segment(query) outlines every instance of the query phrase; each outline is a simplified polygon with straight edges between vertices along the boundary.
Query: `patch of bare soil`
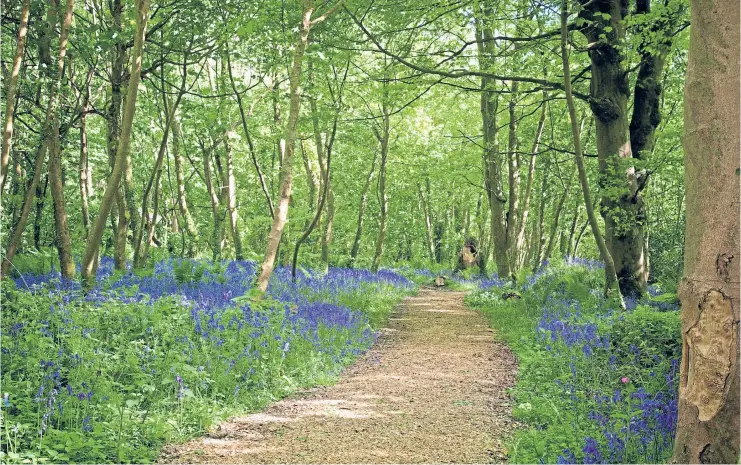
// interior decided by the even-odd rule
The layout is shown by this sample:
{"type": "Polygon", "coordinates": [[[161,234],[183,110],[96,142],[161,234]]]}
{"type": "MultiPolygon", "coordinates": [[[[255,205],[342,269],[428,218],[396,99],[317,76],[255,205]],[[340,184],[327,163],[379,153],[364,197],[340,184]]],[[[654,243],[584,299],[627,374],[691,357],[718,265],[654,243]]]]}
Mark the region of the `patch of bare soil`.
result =
{"type": "Polygon", "coordinates": [[[463,306],[464,293],[423,289],[418,296],[405,299],[390,320],[377,344],[344,373],[336,385],[307,391],[273,404],[262,412],[234,418],[218,427],[213,433],[185,444],[166,447],[161,462],[214,463],[485,463],[505,461],[506,455],[502,441],[515,424],[510,416],[511,404],[505,390],[514,384],[517,362],[508,347],[495,340],[484,316],[463,306]]]}

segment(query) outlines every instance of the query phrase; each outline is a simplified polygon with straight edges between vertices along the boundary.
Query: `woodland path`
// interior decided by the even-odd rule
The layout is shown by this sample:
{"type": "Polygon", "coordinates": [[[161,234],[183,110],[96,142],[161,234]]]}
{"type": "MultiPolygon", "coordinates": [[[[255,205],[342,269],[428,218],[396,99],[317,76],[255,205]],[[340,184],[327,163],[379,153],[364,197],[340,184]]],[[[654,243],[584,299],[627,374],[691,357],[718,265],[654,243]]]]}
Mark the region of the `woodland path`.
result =
{"type": "Polygon", "coordinates": [[[161,458],[162,462],[216,463],[478,463],[501,462],[507,459],[502,439],[515,425],[510,416],[511,404],[505,390],[514,383],[517,363],[509,348],[495,340],[484,316],[463,306],[464,293],[422,288],[418,296],[406,298],[395,311],[375,346],[347,369],[334,386],[306,390],[272,405],[262,412],[234,418],[220,425],[216,432],[182,445],[168,447],[161,458]]]}

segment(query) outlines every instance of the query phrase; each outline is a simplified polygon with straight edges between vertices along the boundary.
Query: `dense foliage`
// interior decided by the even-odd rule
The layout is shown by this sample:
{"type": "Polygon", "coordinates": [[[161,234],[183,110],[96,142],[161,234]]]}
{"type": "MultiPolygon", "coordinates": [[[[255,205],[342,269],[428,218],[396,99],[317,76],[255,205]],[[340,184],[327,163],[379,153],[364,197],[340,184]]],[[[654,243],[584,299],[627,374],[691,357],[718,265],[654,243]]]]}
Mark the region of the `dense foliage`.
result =
{"type": "Polygon", "coordinates": [[[594,290],[601,281],[601,263],[571,258],[563,264],[546,267],[526,281],[518,290],[521,298],[503,298],[514,289],[508,284],[496,283],[470,295],[467,302],[483,311],[504,340],[509,343],[520,361],[518,381],[512,393],[515,404],[514,413],[523,425],[510,440],[511,463],[663,463],[671,455],[677,419],[677,393],[681,342],[678,307],[675,295],[661,292],[657,287],[651,288],[651,296],[641,301],[629,302],[627,312],[622,311],[594,290]]]}
{"type": "Polygon", "coordinates": [[[163,443],[193,436],[228,414],[256,409],[303,386],[329,382],[352,360],[375,340],[375,329],[399,299],[413,289],[412,283],[397,274],[332,268],[326,275],[306,270],[295,283],[286,270],[279,270],[272,279],[268,298],[258,302],[248,299],[256,263],[245,261],[214,262],[183,260],[160,261],[148,273],[114,272],[112,259],[104,259],[97,288],[84,292],[79,283],[60,280],[58,273],[21,275],[4,290],[2,329],[2,384],[4,393],[2,415],[2,462],[40,461],[88,463],[113,462],[149,462],[155,459],[163,443]]]}

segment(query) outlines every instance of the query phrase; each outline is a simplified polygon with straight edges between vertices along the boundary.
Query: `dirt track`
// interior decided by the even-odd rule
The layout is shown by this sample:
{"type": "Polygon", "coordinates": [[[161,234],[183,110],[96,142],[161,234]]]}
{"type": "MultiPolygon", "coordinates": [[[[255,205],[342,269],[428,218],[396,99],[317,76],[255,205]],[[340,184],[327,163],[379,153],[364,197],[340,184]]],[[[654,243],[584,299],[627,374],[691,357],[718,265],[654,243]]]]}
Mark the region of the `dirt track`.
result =
{"type": "Polygon", "coordinates": [[[405,299],[390,320],[375,347],[345,371],[336,385],[302,392],[272,405],[262,412],[235,418],[221,425],[213,434],[182,445],[168,447],[161,458],[162,462],[216,463],[476,463],[503,462],[507,457],[501,441],[512,427],[511,406],[505,390],[515,382],[516,362],[508,347],[495,341],[484,317],[463,305],[464,293],[423,289],[418,296],[405,299]]]}

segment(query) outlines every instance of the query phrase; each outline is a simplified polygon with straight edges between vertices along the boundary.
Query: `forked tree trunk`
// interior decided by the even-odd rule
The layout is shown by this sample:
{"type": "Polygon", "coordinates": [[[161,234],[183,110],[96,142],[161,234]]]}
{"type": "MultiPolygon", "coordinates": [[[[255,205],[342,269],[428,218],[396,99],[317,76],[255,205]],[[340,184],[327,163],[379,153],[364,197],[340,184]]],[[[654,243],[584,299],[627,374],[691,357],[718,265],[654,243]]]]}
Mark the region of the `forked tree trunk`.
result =
{"type": "Polygon", "coordinates": [[[683,345],[679,393],[678,420],[673,463],[739,463],[739,321],[740,317],[739,274],[739,150],[739,106],[740,68],[739,5],[735,0],[692,0],[690,44],[685,91],[684,138],[686,197],[686,234],[684,253],[684,274],[679,287],[683,345]]]}
{"type": "Polygon", "coordinates": [[[127,97],[123,115],[121,135],[117,149],[115,163],[100,204],[99,213],[95,220],[86,246],[82,268],[82,273],[88,287],[93,284],[97,270],[98,256],[105,223],[112,207],[114,198],[118,192],[130,143],[132,125],[136,106],[136,101],[142,66],[142,56],[150,1],[146,0],[136,0],[135,5],[136,27],[132,52],[132,65],[128,84],[127,97]]]}
{"type": "Polygon", "coordinates": [[[6,86],[6,104],[4,128],[2,142],[2,151],[0,159],[0,193],[3,192],[8,172],[13,130],[15,103],[15,97],[24,50],[26,37],[28,29],[28,25],[30,6],[30,0],[24,0],[21,12],[20,22],[18,33],[16,49],[9,81],[6,86]]]}

